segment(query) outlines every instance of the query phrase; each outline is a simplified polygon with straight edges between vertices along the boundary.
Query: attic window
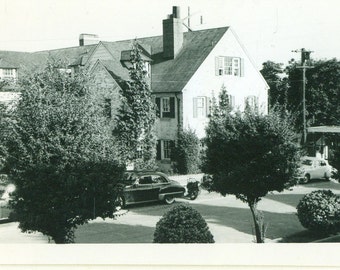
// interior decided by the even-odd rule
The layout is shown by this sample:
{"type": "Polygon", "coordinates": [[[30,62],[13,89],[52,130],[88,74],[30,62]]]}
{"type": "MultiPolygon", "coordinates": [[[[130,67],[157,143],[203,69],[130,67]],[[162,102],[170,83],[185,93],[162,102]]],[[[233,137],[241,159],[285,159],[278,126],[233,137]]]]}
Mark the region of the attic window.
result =
{"type": "Polygon", "coordinates": [[[216,71],[215,69],[216,76],[228,75],[241,77],[239,76],[244,76],[243,67],[244,69],[243,59],[239,57],[238,57],[218,56],[220,57],[216,57],[216,71]]]}

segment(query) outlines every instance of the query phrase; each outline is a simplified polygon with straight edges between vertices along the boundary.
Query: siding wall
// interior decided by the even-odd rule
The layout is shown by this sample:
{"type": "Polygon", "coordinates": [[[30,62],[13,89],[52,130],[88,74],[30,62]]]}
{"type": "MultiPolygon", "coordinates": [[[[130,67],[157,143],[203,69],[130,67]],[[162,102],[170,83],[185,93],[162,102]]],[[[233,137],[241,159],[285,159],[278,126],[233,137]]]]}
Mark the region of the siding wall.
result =
{"type": "Polygon", "coordinates": [[[250,60],[235,37],[229,29],[202,64],[183,90],[183,124],[184,128],[189,127],[195,130],[198,137],[203,138],[205,135],[205,127],[208,122],[208,117],[194,118],[193,115],[194,106],[193,101],[194,97],[204,96],[212,98],[213,94],[217,98],[223,84],[225,85],[229,95],[233,95],[235,98],[235,106],[242,111],[244,109],[245,97],[252,95],[258,96],[259,101],[259,105],[264,112],[267,112],[267,85],[259,73],[252,64],[250,60]],[[238,77],[229,75],[215,76],[215,56],[225,56],[240,57],[244,59],[244,77],[238,77]]]}

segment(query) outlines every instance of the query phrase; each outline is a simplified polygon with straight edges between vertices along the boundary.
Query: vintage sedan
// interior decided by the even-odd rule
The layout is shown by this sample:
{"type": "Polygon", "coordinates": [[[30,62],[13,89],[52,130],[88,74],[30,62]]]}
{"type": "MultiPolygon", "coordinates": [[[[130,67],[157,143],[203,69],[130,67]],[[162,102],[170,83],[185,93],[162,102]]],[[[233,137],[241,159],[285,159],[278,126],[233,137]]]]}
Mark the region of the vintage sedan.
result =
{"type": "Polygon", "coordinates": [[[124,186],[123,190],[120,195],[116,198],[115,205],[116,209],[123,208],[127,205],[132,204],[156,201],[163,201],[167,204],[171,204],[176,200],[174,198],[183,197],[186,189],[174,180],[170,180],[166,174],[160,172],[146,171],[130,171],[125,174],[123,181],[124,186]]]}
{"type": "Polygon", "coordinates": [[[298,178],[300,183],[307,183],[312,179],[324,179],[328,180],[332,176],[332,172],[333,168],[329,165],[328,161],[320,158],[314,157],[308,157],[306,156],[301,158],[300,166],[298,170],[298,178]]]}

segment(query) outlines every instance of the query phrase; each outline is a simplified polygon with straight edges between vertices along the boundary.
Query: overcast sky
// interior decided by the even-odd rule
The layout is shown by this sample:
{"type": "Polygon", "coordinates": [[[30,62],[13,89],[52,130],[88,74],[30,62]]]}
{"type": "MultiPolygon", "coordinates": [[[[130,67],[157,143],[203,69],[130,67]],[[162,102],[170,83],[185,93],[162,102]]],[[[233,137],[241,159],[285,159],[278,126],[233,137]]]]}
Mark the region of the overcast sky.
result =
{"type": "Polygon", "coordinates": [[[111,41],[141,37],[153,36],[162,34],[162,20],[172,12],[172,6],[177,5],[181,7],[181,18],[187,17],[189,5],[190,7],[192,29],[196,29],[231,26],[234,30],[258,67],[261,68],[263,61],[270,60],[286,64],[291,58],[299,59],[300,55],[290,51],[305,48],[313,51],[312,57],[318,59],[340,58],[340,1],[336,0],[180,0],[64,0],[0,0],[0,50],[33,51],[78,46],[79,33],[91,33],[99,35],[101,40],[111,41]],[[200,25],[201,15],[204,23],[200,25]]]}

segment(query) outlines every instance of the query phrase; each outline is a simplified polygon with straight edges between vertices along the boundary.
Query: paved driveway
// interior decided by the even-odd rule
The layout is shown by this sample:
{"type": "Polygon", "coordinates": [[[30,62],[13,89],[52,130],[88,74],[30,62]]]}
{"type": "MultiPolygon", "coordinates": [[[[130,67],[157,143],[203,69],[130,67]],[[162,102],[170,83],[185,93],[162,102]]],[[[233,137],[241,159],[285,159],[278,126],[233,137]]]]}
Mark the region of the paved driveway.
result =
{"type": "MultiPolygon", "coordinates": [[[[130,207],[125,215],[120,216],[113,220],[111,219],[103,220],[99,218],[79,228],[76,233],[76,243],[151,243],[156,224],[163,214],[173,206],[164,205],[157,203],[130,207]]],[[[216,243],[251,243],[254,241],[253,230],[253,220],[249,209],[247,205],[231,195],[224,197],[216,193],[209,193],[203,190],[199,197],[194,201],[180,199],[175,203],[188,203],[201,213],[207,222],[210,229],[214,237],[216,243]]],[[[306,185],[300,185],[281,193],[274,192],[265,197],[259,202],[258,209],[263,212],[267,230],[266,232],[267,242],[271,242],[283,237],[305,230],[300,223],[296,215],[296,207],[300,199],[307,193],[320,189],[331,189],[336,193],[340,194],[340,184],[331,182],[313,182],[306,185]]]]}
{"type": "MultiPolygon", "coordinates": [[[[104,220],[99,218],[79,227],[76,231],[76,243],[152,243],[154,230],[157,222],[165,212],[169,210],[172,206],[165,205],[160,203],[155,203],[129,207],[126,212],[114,219],[108,219],[104,220]]],[[[253,231],[253,220],[248,206],[231,195],[224,197],[216,193],[209,193],[203,190],[199,197],[194,201],[180,199],[175,203],[188,203],[200,212],[207,222],[210,229],[214,237],[216,243],[252,243],[254,240],[253,231]]],[[[266,234],[267,242],[275,241],[276,239],[306,230],[300,224],[296,215],[296,206],[303,195],[317,189],[332,189],[335,193],[340,194],[340,185],[332,182],[314,182],[309,184],[297,186],[291,190],[280,193],[275,192],[266,196],[258,205],[259,210],[263,211],[265,221],[267,229],[266,234]]],[[[0,224],[0,243],[48,243],[48,238],[38,233],[30,234],[22,234],[17,227],[18,223],[0,224]]]]}

